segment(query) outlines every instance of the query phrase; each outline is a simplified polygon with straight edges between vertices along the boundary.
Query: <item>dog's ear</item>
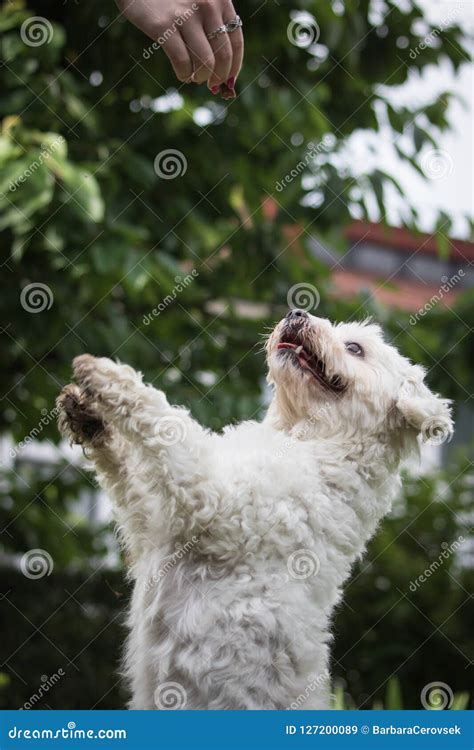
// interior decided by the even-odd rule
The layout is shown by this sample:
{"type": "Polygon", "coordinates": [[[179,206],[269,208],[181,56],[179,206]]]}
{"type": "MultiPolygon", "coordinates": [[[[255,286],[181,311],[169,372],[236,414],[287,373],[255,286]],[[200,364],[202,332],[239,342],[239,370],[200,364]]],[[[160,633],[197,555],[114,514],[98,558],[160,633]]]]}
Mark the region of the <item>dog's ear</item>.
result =
{"type": "Polygon", "coordinates": [[[420,434],[425,442],[440,444],[449,440],[453,433],[453,421],[451,415],[450,400],[442,398],[431,392],[424,382],[425,371],[422,367],[414,364],[402,386],[396,406],[398,411],[403,418],[406,424],[420,434]]]}

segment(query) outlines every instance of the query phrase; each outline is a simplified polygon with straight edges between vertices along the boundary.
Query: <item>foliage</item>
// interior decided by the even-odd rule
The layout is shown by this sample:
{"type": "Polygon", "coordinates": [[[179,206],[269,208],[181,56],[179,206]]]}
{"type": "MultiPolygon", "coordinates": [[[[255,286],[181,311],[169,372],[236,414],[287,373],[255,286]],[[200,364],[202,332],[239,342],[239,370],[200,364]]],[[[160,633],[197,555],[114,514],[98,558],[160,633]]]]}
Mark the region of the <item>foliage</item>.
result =
{"type": "MultiPolygon", "coordinates": [[[[372,708],[375,710],[400,710],[404,708],[402,694],[402,690],[398,678],[391,678],[387,684],[386,696],[384,701],[374,701],[372,708]]],[[[341,687],[337,687],[334,692],[333,708],[337,710],[353,710],[358,708],[351,698],[345,695],[341,687]]],[[[461,693],[454,696],[450,710],[464,710],[468,707],[469,697],[469,693],[461,693]]]]}
{"type": "MultiPolygon", "coordinates": [[[[140,368],[149,380],[165,388],[171,400],[187,405],[202,422],[217,430],[230,421],[259,415],[262,409],[263,356],[256,350],[260,335],[282,312],[289,286],[304,280],[316,285],[321,293],[320,313],[336,319],[376,313],[405,352],[428,365],[432,382],[450,397],[465,399],[464,389],[470,373],[467,341],[448,360],[453,379],[447,382],[442,357],[448,355],[452,333],[440,308],[410,331],[403,315],[393,316],[367,300],[341,301],[332,296],[328,269],[309,250],[310,233],[344,250],[341,229],[352,215],[366,216],[371,195],[384,222],[388,189],[397,189],[395,175],[379,172],[355,175],[345,153],[348,138],[359,129],[378,132],[388,120],[400,159],[419,169],[420,155],[445,128],[449,91],[426,105],[395,109],[389,101],[389,90],[445,58],[457,69],[463,58],[463,39],[457,24],[443,30],[438,45],[409,56],[424,34],[422,12],[413,0],[403,9],[392,0],[378,18],[367,0],[345,0],[344,5],[303,0],[299,7],[315,14],[320,34],[318,44],[303,50],[290,42],[287,34],[293,3],[246,3],[246,63],[238,82],[239,97],[229,104],[216,101],[204,87],[178,86],[162,53],[129,25],[117,21],[114,2],[76,4],[13,0],[0,7],[2,40],[0,162],[0,239],[3,265],[0,309],[2,319],[0,392],[5,396],[0,431],[21,441],[36,428],[69,377],[72,357],[83,352],[115,356],[140,368]],[[24,43],[19,30],[30,15],[47,17],[51,25],[50,41],[34,47],[24,43]],[[157,174],[154,158],[168,148],[178,152],[182,174],[171,180],[157,174]],[[43,312],[29,312],[21,298],[29,284],[43,284],[49,290],[43,312]],[[306,158],[313,144],[318,155],[300,178],[280,190],[276,186],[306,158]],[[177,286],[195,269],[197,277],[177,293],[177,286]],[[242,315],[237,302],[243,298],[254,315],[242,315]],[[165,310],[151,314],[167,298],[165,310]]],[[[121,607],[107,582],[124,589],[114,576],[101,572],[111,531],[85,522],[76,500],[90,486],[84,476],[61,465],[30,468],[18,463],[2,477],[1,513],[4,554],[16,560],[28,548],[48,549],[56,562],[53,575],[33,582],[3,566],[1,589],[12,593],[1,602],[12,625],[4,642],[9,682],[0,681],[4,707],[22,706],[43,674],[51,675],[63,658],[53,645],[79,664],[44,700],[53,707],[85,708],[104,698],[99,707],[123,706],[115,675],[123,633],[115,617],[121,607]],[[49,615],[44,638],[34,631],[49,615]],[[78,603],[66,596],[78,589],[78,603]]],[[[371,673],[373,643],[369,634],[352,652],[362,667],[357,677],[344,652],[356,632],[365,632],[393,602],[393,593],[378,590],[375,583],[381,575],[403,588],[402,571],[426,565],[413,540],[403,535],[350,586],[348,604],[357,611],[357,628],[349,607],[337,617],[336,670],[358,702],[367,691],[383,696],[381,684],[409,647],[381,622],[376,671],[371,673]]],[[[439,584],[427,584],[418,595],[427,597],[426,614],[438,624],[438,612],[454,612],[460,595],[445,578],[446,594],[439,608],[439,584]]],[[[427,624],[404,600],[393,612],[414,647],[423,641],[427,624]]],[[[436,510],[449,525],[451,517],[444,505],[430,505],[433,489],[419,484],[408,493],[407,514],[418,502],[426,522],[436,510]]],[[[403,670],[405,700],[414,705],[428,666],[415,656],[403,670]]],[[[463,651],[467,636],[463,619],[454,613],[448,630],[463,651]]],[[[436,528],[413,521],[421,537],[430,532],[427,547],[432,553],[439,548],[436,528]]],[[[394,517],[371,548],[380,552],[401,520],[394,517]]],[[[443,640],[437,653],[437,678],[445,674],[447,643],[443,640]]],[[[40,440],[58,442],[54,419],[42,427],[40,440]]],[[[468,323],[473,319],[472,302],[464,301],[461,318],[468,323]]],[[[406,199],[406,225],[416,226],[416,214],[406,199]]],[[[456,666],[455,690],[464,688],[465,674],[456,666]]],[[[450,224],[443,218],[439,234],[442,242],[450,224]]],[[[450,667],[460,656],[449,652],[450,667]]]]}
{"type": "MultiPolygon", "coordinates": [[[[36,422],[39,409],[50,406],[61,382],[68,379],[70,358],[87,348],[93,353],[114,354],[142,367],[149,378],[158,378],[179,401],[189,404],[200,418],[215,427],[258,408],[261,362],[249,354],[266,319],[236,323],[231,301],[237,297],[269,303],[272,319],[276,302],[284,305],[288,288],[303,276],[323,284],[328,271],[305,248],[308,230],[337,239],[334,229],[350,219],[350,206],[365,214],[365,198],[372,192],[385,216],[385,188],[395,177],[378,173],[355,176],[341,157],[347,138],[358,129],[380,130],[376,112],[381,107],[389,113],[396,144],[402,131],[407,160],[413,162],[423,143],[421,120],[440,130],[446,129],[447,92],[423,108],[392,110],[383,92],[406,81],[408,76],[445,57],[457,68],[463,59],[462,32],[455,24],[443,31],[440,48],[426,48],[412,60],[408,51],[418,45],[421,37],[413,30],[424,17],[414,1],[405,13],[396,2],[388,2],[385,17],[375,17],[367,0],[347,0],[343,14],[328,3],[304,2],[304,9],[315,13],[320,33],[318,46],[301,49],[287,39],[292,3],[251,4],[248,10],[246,64],[239,80],[239,98],[229,106],[219,103],[202,87],[180,87],[179,93],[162,51],[149,52],[145,37],[127,24],[114,21],[117,12],[111,0],[98,11],[94,3],[51,6],[38,0],[27,7],[19,0],[5,4],[0,12],[5,62],[0,71],[3,125],[0,145],[2,220],[0,227],[3,252],[10,256],[0,307],[8,328],[2,338],[3,358],[8,364],[0,384],[13,406],[3,422],[20,440],[36,422]],[[280,193],[274,187],[326,136],[327,147],[316,162],[309,192],[297,178],[280,193]],[[32,281],[47,284],[55,300],[50,308],[35,316],[21,308],[19,291],[32,281]],[[187,172],[174,180],[160,179],[153,169],[155,156],[166,148],[179,151],[187,161],[187,172]],[[32,47],[24,43],[19,30],[29,15],[47,16],[53,28],[47,43],[32,47]],[[200,274],[148,327],[142,320],[192,267],[200,274]],[[225,377],[225,386],[203,387],[202,372],[210,370],[217,384],[225,377]],[[222,298],[229,307],[217,317],[208,301],[222,298]],[[270,193],[279,204],[271,219],[264,199],[270,193]],[[287,235],[288,225],[297,225],[301,240],[298,244],[287,235]],[[11,190],[30,165],[38,165],[27,179],[11,190]],[[272,27],[271,47],[265,30],[272,27]],[[65,140],[52,148],[59,135],[65,140]]],[[[45,435],[55,437],[53,424],[45,435]]]]}
{"type": "Polygon", "coordinates": [[[357,567],[351,580],[345,588],[344,602],[334,622],[333,672],[359,708],[370,708],[375,699],[381,700],[391,676],[396,674],[403,687],[405,708],[420,708],[420,694],[426,684],[443,681],[456,693],[472,689],[467,662],[471,648],[471,636],[467,625],[474,615],[471,592],[474,581],[471,553],[472,481],[467,458],[438,478],[405,479],[404,494],[369,546],[368,553],[357,567]]]}
{"type": "Polygon", "coordinates": [[[121,575],[98,568],[94,574],[55,570],[50,576],[31,581],[18,571],[0,567],[0,586],[6,594],[1,601],[2,620],[9,623],[2,636],[2,651],[9,656],[8,662],[2,667],[3,677],[0,681],[0,709],[16,709],[21,708],[88,709],[96,706],[103,709],[123,708],[126,700],[119,676],[123,641],[125,632],[122,622],[127,591],[121,575]]]}
{"type": "Polygon", "coordinates": [[[0,523],[2,530],[2,547],[4,552],[13,555],[18,551],[34,549],[46,549],[53,559],[56,567],[62,570],[71,566],[76,570],[90,571],[90,566],[98,563],[105,555],[110,542],[110,533],[104,525],[91,522],[92,513],[86,514],[88,501],[97,502],[97,487],[83,470],[70,467],[65,461],[54,463],[32,463],[24,461],[17,463],[14,470],[2,472],[2,502],[0,506],[0,523]]]}

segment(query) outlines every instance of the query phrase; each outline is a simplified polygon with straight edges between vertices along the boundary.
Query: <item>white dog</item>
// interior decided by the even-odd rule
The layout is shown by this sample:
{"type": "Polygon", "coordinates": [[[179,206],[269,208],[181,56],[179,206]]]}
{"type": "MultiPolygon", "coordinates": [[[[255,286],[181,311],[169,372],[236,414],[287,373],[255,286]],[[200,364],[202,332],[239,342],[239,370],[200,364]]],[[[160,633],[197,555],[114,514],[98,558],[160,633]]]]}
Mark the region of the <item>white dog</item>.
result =
{"type": "Polygon", "coordinates": [[[162,392],[147,386],[132,368],[86,354],[74,360],[75,385],[66,386],[60,397],[60,430],[73,441],[85,445],[101,484],[112,497],[121,537],[129,555],[134,588],[130,611],[126,669],[132,693],[130,708],[245,709],[328,708],[329,693],[329,652],[331,615],[355,560],[360,557],[398,489],[400,462],[417,447],[417,435],[452,431],[449,403],[430,392],[423,382],[424,372],[383,341],[379,326],[365,323],[333,324],[294,309],[277,325],[267,341],[268,379],[275,392],[264,422],[246,422],[216,434],[201,427],[184,409],[171,406],[162,392]]]}

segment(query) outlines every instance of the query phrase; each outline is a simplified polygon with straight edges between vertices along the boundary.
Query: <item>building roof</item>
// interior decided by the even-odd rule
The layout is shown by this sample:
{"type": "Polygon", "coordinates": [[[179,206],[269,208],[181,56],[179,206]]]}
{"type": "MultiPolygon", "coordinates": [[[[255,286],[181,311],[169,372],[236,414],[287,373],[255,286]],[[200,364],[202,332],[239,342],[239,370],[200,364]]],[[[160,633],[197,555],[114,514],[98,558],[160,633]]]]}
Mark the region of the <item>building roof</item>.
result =
{"type": "Polygon", "coordinates": [[[440,291],[440,286],[419,283],[404,279],[395,279],[387,283],[383,279],[367,273],[341,269],[335,269],[332,273],[331,279],[336,292],[345,297],[351,297],[365,291],[370,292],[377,300],[386,305],[410,312],[421,310],[427,302],[434,300],[445,306],[450,306],[460,294],[459,290],[451,289],[446,293],[440,291]]]}
{"type": "MultiPolygon", "coordinates": [[[[439,255],[440,248],[436,234],[413,233],[404,228],[392,227],[387,227],[381,224],[363,221],[356,221],[349,225],[344,232],[347,239],[353,243],[362,241],[384,246],[411,254],[415,252],[435,255],[439,255]]],[[[465,240],[447,238],[449,254],[450,259],[458,259],[466,262],[474,260],[474,242],[465,240]]]]}
{"type": "Polygon", "coordinates": [[[384,304],[411,312],[419,310],[428,302],[434,300],[446,306],[451,306],[469,282],[467,270],[474,259],[474,242],[456,239],[447,239],[449,256],[445,258],[440,256],[437,238],[434,234],[414,234],[403,228],[389,227],[370,222],[358,221],[348,226],[344,232],[351,246],[350,252],[333,268],[331,277],[336,293],[348,297],[367,291],[384,304]],[[457,268],[466,269],[466,275],[461,278],[453,276],[455,283],[449,283],[453,261],[457,268]],[[381,260],[390,258],[395,265],[392,271],[383,270],[383,263],[377,263],[377,256],[381,260]],[[367,260],[367,251],[370,247],[370,261],[367,260]],[[420,266],[422,256],[427,260],[420,266]]]}

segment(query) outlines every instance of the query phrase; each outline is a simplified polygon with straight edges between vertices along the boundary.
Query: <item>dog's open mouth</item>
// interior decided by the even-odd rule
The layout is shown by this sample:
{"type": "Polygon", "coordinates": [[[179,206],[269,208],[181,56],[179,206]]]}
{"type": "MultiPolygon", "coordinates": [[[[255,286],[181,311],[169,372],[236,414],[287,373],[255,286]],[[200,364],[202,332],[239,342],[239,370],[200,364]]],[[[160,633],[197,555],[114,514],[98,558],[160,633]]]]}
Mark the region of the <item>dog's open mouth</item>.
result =
{"type": "Polygon", "coordinates": [[[282,341],[277,345],[278,351],[285,351],[291,354],[295,359],[301,368],[310,372],[318,381],[322,385],[327,389],[337,393],[343,392],[346,387],[342,380],[338,375],[330,376],[327,375],[324,361],[319,358],[314,354],[309,352],[302,344],[292,341],[282,341]]]}

